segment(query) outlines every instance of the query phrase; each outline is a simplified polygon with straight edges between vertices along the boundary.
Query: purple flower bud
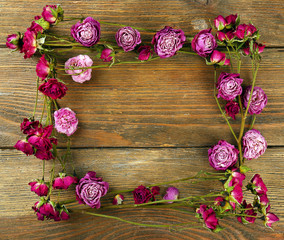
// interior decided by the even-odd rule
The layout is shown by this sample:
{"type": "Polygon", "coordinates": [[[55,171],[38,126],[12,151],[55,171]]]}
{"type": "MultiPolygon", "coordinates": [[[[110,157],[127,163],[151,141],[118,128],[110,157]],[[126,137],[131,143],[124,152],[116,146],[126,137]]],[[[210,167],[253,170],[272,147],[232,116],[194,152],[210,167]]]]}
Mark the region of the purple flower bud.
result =
{"type": "Polygon", "coordinates": [[[210,57],[210,64],[216,64],[221,66],[226,65],[230,65],[230,59],[228,59],[226,58],[226,54],[218,51],[216,50],[214,50],[210,57]]]}
{"type": "Polygon", "coordinates": [[[258,196],[257,201],[258,199],[258,203],[262,206],[268,206],[269,202],[269,200],[266,194],[261,194],[263,195],[258,196]]]}
{"type": "Polygon", "coordinates": [[[94,45],[99,41],[100,37],[100,23],[91,17],[87,17],[83,22],[83,23],[78,22],[74,25],[71,28],[71,34],[74,39],[78,42],[82,44],[83,46],[90,47],[94,45]]]}
{"type": "MultiPolygon", "coordinates": [[[[178,199],[179,191],[177,188],[173,187],[169,187],[166,192],[166,193],[163,198],[165,200],[174,200],[178,199]]],[[[174,203],[172,202],[167,202],[170,203],[174,203]]]]}
{"type": "Polygon", "coordinates": [[[268,212],[265,217],[265,226],[270,228],[272,224],[273,223],[279,221],[279,218],[273,213],[268,212]]]}
{"type": "Polygon", "coordinates": [[[142,61],[146,61],[150,58],[149,57],[153,55],[153,51],[151,50],[151,46],[143,45],[145,46],[140,46],[138,49],[139,54],[138,59],[142,61]]]}
{"type": "Polygon", "coordinates": [[[218,143],[208,150],[208,152],[209,162],[212,167],[217,170],[225,170],[230,167],[234,165],[237,161],[239,152],[235,147],[224,140],[220,140],[218,143]]]}
{"type": "Polygon", "coordinates": [[[96,177],[96,172],[90,171],[82,178],[81,178],[77,186],[76,187],[76,199],[78,200],[79,204],[86,204],[90,206],[92,208],[100,208],[101,204],[100,202],[100,198],[104,196],[107,192],[109,188],[109,184],[108,183],[103,181],[102,178],[100,178],[96,177]]]}
{"type": "Polygon", "coordinates": [[[112,203],[114,204],[112,205],[121,205],[124,200],[124,196],[121,194],[117,194],[114,198],[112,203]]]}
{"type": "Polygon", "coordinates": [[[237,119],[234,117],[240,112],[240,108],[238,103],[234,101],[232,101],[228,102],[225,106],[225,110],[228,116],[229,115],[233,120],[237,119]]]}
{"type": "Polygon", "coordinates": [[[175,55],[179,49],[181,49],[186,40],[186,37],[184,33],[181,29],[173,29],[172,27],[166,26],[164,28],[157,32],[154,36],[152,40],[152,44],[154,45],[154,50],[157,55],[161,58],[166,58],[171,57],[175,55]]]}
{"type": "Polygon", "coordinates": [[[249,37],[253,36],[253,35],[257,30],[252,24],[246,25],[247,24],[242,24],[238,26],[234,34],[235,34],[236,37],[240,39],[244,39],[245,37],[249,37]]]}
{"type": "Polygon", "coordinates": [[[133,50],[137,45],[141,43],[141,39],[139,31],[130,27],[123,27],[118,30],[115,36],[116,41],[118,45],[118,46],[122,47],[125,52],[127,52],[133,50]]]}
{"type": "Polygon", "coordinates": [[[206,58],[204,57],[208,57],[217,47],[217,44],[215,39],[211,32],[212,29],[210,28],[211,29],[206,29],[201,31],[196,35],[195,36],[192,41],[191,44],[193,51],[197,53],[200,56],[206,58]]]}
{"type": "Polygon", "coordinates": [[[31,187],[31,191],[36,193],[39,196],[47,196],[49,189],[49,187],[42,181],[36,181],[34,182],[30,182],[29,184],[31,187]]]}
{"type": "Polygon", "coordinates": [[[242,89],[241,85],[243,81],[243,79],[239,78],[240,76],[240,74],[228,73],[222,72],[219,77],[216,86],[217,90],[218,88],[218,92],[217,96],[218,98],[222,97],[225,100],[229,101],[235,99],[237,96],[242,94],[242,89]]]}
{"type": "Polygon", "coordinates": [[[100,57],[104,62],[109,62],[113,60],[113,53],[112,49],[107,48],[103,50],[100,57]]]}
{"type": "Polygon", "coordinates": [[[230,15],[225,17],[225,20],[227,24],[227,28],[229,24],[230,25],[232,26],[236,24],[236,19],[237,21],[238,16],[236,13],[235,15],[233,14],[230,15]]]}
{"type": "Polygon", "coordinates": [[[237,184],[238,185],[235,185],[233,190],[231,191],[230,196],[230,200],[235,203],[241,204],[243,199],[243,193],[241,185],[237,184]]]}
{"type": "Polygon", "coordinates": [[[226,20],[225,19],[222,15],[220,15],[214,19],[214,24],[217,30],[219,31],[224,29],[227,24],[226,20]]]}
{"type": "Polygon", "coordinates": [[[16,144],[14,146],[17,150],[21,151],[27,155],[27,156],[29,155],[33,155],[34,153],[34,151],[32,145],[25,140],[18,140],[16,144]]]}
{"type": "Polygon", "coordinates": [[[60,5],[46,5],[43,9],[42,15],[45,21],[49,22],[51,24],[57,23],[61,20],[63,19],[63,11],[60,5]]]}
{"type": "Polygon", "coordinates": [[[246,132],[243,137],[243,144],[244,158],[248,159],[249,160],[256,159],[265,153],[265,152],[267,148],[267,143],[265,139],[260,133],[258,130],[253,129],[246,132]]]}

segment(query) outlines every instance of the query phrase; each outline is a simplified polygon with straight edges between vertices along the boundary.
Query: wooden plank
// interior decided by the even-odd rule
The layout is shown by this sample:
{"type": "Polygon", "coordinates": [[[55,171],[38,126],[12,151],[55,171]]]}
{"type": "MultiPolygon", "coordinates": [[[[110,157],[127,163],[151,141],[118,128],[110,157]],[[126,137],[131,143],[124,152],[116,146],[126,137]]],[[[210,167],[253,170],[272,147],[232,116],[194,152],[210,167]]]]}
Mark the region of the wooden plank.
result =
{"type": "MultiPolygon", "coordinates": [[[[69,91],[63,99],[58,101],[62,107],[70,107],[78,114],[79,122],[79,130],[75,133],[72,143],[74,147],[102,147],[106,146],[115,147],[127,146],[136,147],[154,147],[177,146],[181,147],[194,146],[209,146],[216,143],[220,139],[225,139],[233,143],[233,138],[220,113],[213,97],[213,69],[205,65],[202,59],[196,56],[178,54],[170,59],[159,60],[144,64],[116,66],[110,69],[95,69],[91,81],[80,84],[73,82],[69,76],[60,76],[68,85],[69,91]]],[[[2,71],[0,87],[0,115],[2,123],[0,127],[0,142],[2,147],[12,147],[22,136],[19,129],[19,125],[23,118],[32,115],[35,95],[35,67],[37,58],[24,61],[18,53],[11,54],[9,50],[0,49],[0,67],[2,71]]],[[[263,54],[263,58],[256,85],[262,87],[268,96],[268,105],[257,118],[255,127],[260,130],[267,140],[269,145],[278,146],[284,146],[284,120],[283,116],[284,88],[283,70],[284,56],[281,49],[266,49],[263,54]]],[[[250,66],[248,59],[244,60],[244,65],[241,76],[245,79],[246,86],[251,79],[250,66]]],[[[233,124],[233,128],[238,132],[240,122],[238,118],[233,124]]],[[[40,118],[42,105],[39,106],[36,116],[40,118]]]]}
{"type": "MultiPolygon", "coordinates": [[[[221,1],[201,0],[192,1],[174,0],[141,1],[137,0],[115,1],[102,0],[96,1],[75,1],[71,2],[66,0],[60,1],[67,17],[79,17],[83,14],[85,16],[92,16],[98,20],[124,24],[130,24],[138,27],[149,28],[156,31],[167,25],[181,28],[188,35],[195,35],[200,29],[210,28],[209,19],[213,19],[219,15],[240,14],[243,23],[247,23],[251,21],[259,28],[262,36],[262,40],[269,46],[283,46],[284,39],[283,30],[283,4],[282,0],[264,0],[260,1],[232,0],[221,1]]],[[[17,31],[24,32],[29,25],[35,15],[41,15],[42,9],[46,4],[46,1],[41,0],[37,1],[30,1],[0,0],[1,19],[0,34],[0,40],[3,44],[7,35],[17,31]]],[[[104,37],[114,36],[117,28],[103,26],[104,37]]],[[[70,35],[69,30],[65,28],[61,28],[64,33],[70,35]]],[[[152,34],[148,34],[147,39],[151,38],[152,34]]]]}
{"type": "MultiPolygon", "coordinates": [[[[69,221],[57,223],[53,222],[43,222],[37,221],[35,216],[31,209],[31,205],[37,200],[35,194],[31,193],[27,183],[35,178],[41,178],[41,161],[24,155],[14,150],[1,150],[0,165],[1,170],[0,195],[0,223],[1,239],[52,239],[145,239],[149,238],[158,239],[283,239],[284,227],[283,222],[274,223],[274,232],[265,228],[259,219],[254,225],[241,226],[235,219],[221,220],[220,224],[227,229],[219,234],[213,234],[204,229],[194,229],[176,232],[165,229],[156,229],[137,227],[108,219],[94,218],[73,212],[69,221]]],[[[207,148],[185,149],[181,148],[173,149],[124,149],[115,148],[113,149],[81,149],[73,150],[75,165],[79,176],[83,176],[87,170],[97,171],[98,175],[110,183],[111,190],[115,190],[135,187],[142,184],[149,184],[177,179],[192,176],[200,170],[213,171],[207,161],[207,148]]],[[[247,162],[248,166],[254,169],[254,173],[259,173],[268,187],[268,196],[270,200],[273,212],[277,214],[281,220],[284,216],[284,194],[282,187],[284,183],[283,173],[284,169],[283,160],[284,152],[283,148],[270,148],[260,159],[247,162]]],[[[170,223],[180,223],[194,219],[193,215],[169,210],[165,211],[144,209],[134,209],[130,210],[103,211],[103,213],[141,222],[161,224],[170,223]]],[[[221,190],[221,185],[217,182],[203,182],[199,184],[190,184],[182,183],[175,185],[180,189],[181,197],[198,194],[205,194],[209,191],[221,190]]],[[[67,199],[75,197],[71,189],[60,195],[67,199]]],[[[46,174],[51,167],[52,162],[46,162],[46,174]]],[[[126,194],[126,202],[131,203],[131,194],[126,194]]],[[[247,192],[244,198],[252,200],[247,192]]],[[[162,186],[161,193],[165,192],[166,186],[162,186]]],[[[109,203],[112,199],[105,199],[104,203],[109,203]]],[[[72,205],[71,209],[75,209],[79,206],[72,205]]],[[[246,182],[253,174],[249,173],[246,182]]]]}

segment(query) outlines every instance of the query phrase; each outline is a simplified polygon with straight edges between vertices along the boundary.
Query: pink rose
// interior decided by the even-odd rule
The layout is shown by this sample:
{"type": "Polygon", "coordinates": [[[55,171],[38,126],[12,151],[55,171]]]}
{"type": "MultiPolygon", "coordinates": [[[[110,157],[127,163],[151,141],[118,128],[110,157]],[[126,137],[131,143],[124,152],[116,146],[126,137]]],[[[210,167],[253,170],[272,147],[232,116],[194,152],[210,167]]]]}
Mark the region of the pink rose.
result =
{"type": "Polygon", "coordinates": [[[91,75],[92,69],[88,67],[91,67],[93,63],[92,59],[87,55],[78,55],[78,56],[68,59],[65,63],[65,68],[66,73],[72,75],[72,78],[75,82],[82,83],[91,79],[91,75]],[[83,68],[81,69],[75,69],[77,68],[83,68]]]}
{"type": "Polygon", "coordinates": [[[36,70],[37,76],[43,80],[49,75],[51,71],[50,67],[50,63],[45,59],[45,55],[43,54],[41,58],[39,60],[36,66],[36,70]]]}
{"type": "Polygon", "coordinates": [[[104,62],[109,62],[113,60],[113,58],[114,54],[112,49],[107,48],[103,50],[100,57],[104,62]]]}
{"type": "Polygon", "coordinates": [[[55,178],[53,182],[53,188],[58,189],[68,189],[70,185],[74,183],[75,185],[78,181],[78,178],[76,177],[68,176],[67,177],[65,173],[59,173],[59,177],[55,178]]]}
{"type": "Polygon", "coordinates": [[[222,66],[225,65],[230,65],[230,59],[228,59],[226,58],[226,54],[218,51],[216,50],[214,50],[210,57],[210,62],[207,62],[208,65],[212,65],[214,64],[222,66]]]}
{"type": "Polygon", "coordinates": [[[150,57],[151,56],[153,55],[153,51],[151,50],[151,46],[143,45],[145,46],[140,46],[138,49],[139,54],[138,59],[142,61],[147,61],[150,57]]]}
{"type": "Polygon", "coordinates": [[[30,182],[29,184],[31,187],[31,191],[36,193],[39,196],[47,196],[49,189],[49,187],[42,181],[33,181],[35,182],[30,182]]]}
{"type": "Polygon", "coordinates": [[[33,155],[34,151],[32,145],[25,140],[19,140],[14,146],[17,150],[21,151],[27,155],[27,156],[29,155],[33,155]]]}
{"type": "Polygon", "coordinates": [[[67,134],[65,135],[70,136],[77,130],[78,120],[76,117],[76,114],[69,108],[62,108],[54,112],[55,125],[55,129],[60,133],[67,134]]]}

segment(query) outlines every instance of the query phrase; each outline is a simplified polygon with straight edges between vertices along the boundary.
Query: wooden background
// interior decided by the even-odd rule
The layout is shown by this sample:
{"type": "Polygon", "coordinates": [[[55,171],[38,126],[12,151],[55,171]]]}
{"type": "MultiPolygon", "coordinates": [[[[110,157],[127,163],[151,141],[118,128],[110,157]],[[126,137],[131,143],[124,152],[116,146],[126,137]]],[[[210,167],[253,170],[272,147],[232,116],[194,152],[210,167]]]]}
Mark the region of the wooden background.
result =
{"type": "MultiPolygon", "coordinates": [[[[59,102],[62,107],[68,106],[77,113],[79,120],[79,130],[73,135],[72,144],[76,168],[81,177],[88,170],[93,170],[109,182],[112,190],[135,187],[139,185],[172,180],[193,175],[201,169],[211,171],[207,158],[207,149],[221,139],[234,143],[229,131],[217,108],[213,98],[213,69],[206,66],[201,57],[179,54],[169,59],[159,60],[148,64],[116,66],[110,69],[100,69],[93,71],[91,81],[81,84],[76,83],[67,77],[63,78],[68,84],[69,91],[64,99],[59,102]]],[[[0,0],[0,119],[0,167],[1,171],[0,192],[0,239],[253,239],[283,239],[284,225],[282,221],[274,225],[275,232],[265,228],[260,221],[253,225],[242,225],[233,219],[219,221],[227,229],[218,234],[214,234],[204,229],[186,230],[182,232],[174,232],[164,229],[153,229],[134,226],[124,223],[72,213],[70,221],[59,222],[38,222],[30,206],[38,199],[30,190],[28,182],[41,176],[42,162],[32,157],[27,157],[12,147],[22,136],[19,127],[21,120],[32,113],[36,84],[35,66],[38,58],[24,60],[20,53],[12,53],[5,46],[6,36],[17,31],[24,32],[35,15],[39,15],[44,5],[55,2],[23,0],[0,0]]],[[[257,85],[263,88],[268,97],[268,104],[262,114],[257,117],[255,127],[262,132],[268,142],[268,150],[260,159],[246,163],[262,176],[269,189],[268,196],[271,202],[273,212],[283,219],[284,215],[284,166],[283,162],[284,150],[284,80],[283,76],[284,62],[283,50],[284,42],[283,0],[267,0],[257,1],[235,0],[218,1],[208,0],[159,0],[155,1],[127,0],[66,1],[60,1],[67,17],[91,16],[99,21],[107,21],[159,30],[166,25],[183,29],[187,35],[195,35],[199,30],[210,27],[209,20],[219,15],[240,14],[242,23],[246,23],[250,20],[260,28],[261,39],[267,47],[263,54],[263,59],[257,80],[257,85]]],[[[179,223],[191,219],[194,215],[171,211],[134,209],[136,210],[119,210],[105,213],[131,220],[149,223],[179,223]]],[[[202,194],[222,188],[217,182],[196,185],[178,184],[181,195],[202,194]]],[[[117,28],[102,25],[102,38],[113,38],[117,28]]],[[[245,59],[241,75],[247,83],[251,80],[250,65],[245,59]]],[[[142,41],[151,41],[152,33],[142,33],[142,41]]],[[[61,25],[57,27],[65,35],[69,35],[69,30],[61,25]]],[[[239,128],[239,120],[233,123],[234,130],[239,128]]],[[[67,191],[65,198],[72,198],[72,191],[67,191]]],[[[52,163],[47,163],[47,172],[52,163]]],[[[36,115],[40,116],[40,108],[36,115]]]]}

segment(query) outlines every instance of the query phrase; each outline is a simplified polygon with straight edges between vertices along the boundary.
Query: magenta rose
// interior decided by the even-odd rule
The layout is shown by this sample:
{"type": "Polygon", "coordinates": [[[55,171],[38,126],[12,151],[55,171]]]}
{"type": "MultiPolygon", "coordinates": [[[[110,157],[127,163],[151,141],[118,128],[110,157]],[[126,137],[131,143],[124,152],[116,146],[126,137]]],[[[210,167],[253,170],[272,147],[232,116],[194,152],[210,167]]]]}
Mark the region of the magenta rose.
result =
{"type": "Polygon", "coordinates": [[[208,152],[209,162],[212,167],[217,170],[225,170],[230,167],[234,165],[237,161],[239,152],[235,147],[224,140],[220,140],[218,143],[208,150],[208,152]]]}
{"type": "Polygon", "coordinates": [[[218,40],[222,42],[226,40],[227,41],[232,40],[235,36],[233,32],[231,31],[226,32],[226,33],[219,31],[216,33],[216,38],[218,38],[218,40]]]}
{"type": "Polygon", "coordinates": [[[36,157],[39,159],[44,160],[48,160],[55,159],[55,158],[52,153],[51,151],[47,150],[39,150],[37,149],[35,154],[35,158],[36,157]]]}
{"type": "Polygon", "coordinates": [[[244,158],[246,158],[248,160],[256,159],[259,157],[264,154],[267,148],[267,143],[265,139],[258,130],[253,129],[246,132],[243,137],[243,144],[244,158]]]}
{"type": "Polygon", "coordinates": [[[230,65],[230,59],[228,59],[226,58],[226,54],[218,51],[216,50],[214,50],[210,57],[210,61],[206,63],[209,65],[214,65],[212,64],[223,66],[223,65],[227,66],[225,65],[230,65]]]}
{"type": "Polygon", "coordinates": [[[49,151],[52,147],[52,143],[57,144],[57,141],[54,140],[56,139],[50,138],[51,132],[52,134],[53,126],[51,125],[46,126],[48,127],[42,128],[37,128],[32,135],[29,136],[28,141],[32,146],[39,150],[49,151]]]}
{"type": "MultiPolygon", "coordinates": [[[[176,200],[178,199],[179,191],[177,188],[173,187],[169,187],[166,192],[166,193],[163,198],[165,200],[176,200]]],[[[172,202],[167,202],[170,203],[174,203],[172,202]]]]}
{"type": "Polygon", "coordinates": [[[107,192],[110,185],[106,182],[102,181],[102,178],[97,178],[96,176],[96,172],[90,171],[82,178],[81,178],[79,182],[76,186],[76,199],[78,200],[79,204],[86,204],[90,206],[92,208],[100,208],[101,204],[100,202],[100,198],[104,196],[107,192]]]}
{"type": "Polygon", "coordinates": [[[244,39],[245,37],[249,37],[253,36],[256,31],[257,33],[257,29],[251,24],[247,25],[246,24],[242,24],[240,25],[236,28],[236,29],[235,33],[234,33],[236,37],[240,39],[244,39]]]}
{"type": "Polygon", "coordinates": [[[109,62],[113,60],[114,54],[112,49],[107,48],[103,50],[100,57],[104,62],[109,62]]]}
{"type": "Polygon", "coordinates": [[[36,66],[36,70],[37,76],[43,80],[49,75],[51,71],[50,67],[50,63],[46,60],[44,53],[41,58],[39,60],[36,66]]]}
{"type": "Polygon", "coordinates": [[[92,59],[87,55],[78,55],[78,56],[68,59],[65,63],[65,69],[66,73],[72,75],[72,78],[75,82],[82,83],[91,79],[91,77],[92,69],[88,67],[91,67],[93,63],[92,59]],[[77,68],[82,68],[80,69],[75,69],[77,68]]]}
{"type": "Polygon", "coordinates": [[[237,217],[237,220],[241,223],[245,224],[250,223],[254,223],[256,219],[255,216],[257,216],[257,214],[254,210],[252,204],[247,204],[245,200],[244,200],[242,204],[242,208],[248,210],[243,211],[243,215],[244,214],[248,216],[244,216],[240,217],[242,216],[237,217]]]}
{"type": "Polygon", "coordinates": [[[240,112],[240,108],[238,103],[234,101],[229,101],[225,106],[225,110],[228,116],[229,115],[233,120],[237,119],[234,117],[240,112]]]}
{"type": "Polygon", "coordinates": [[[71,27],[71,34],[74,39],[78,42],[84,46],[89,47],[93,46],[94,45],[99,41],[100,37],[100,23],[91,17],[87,17],[82,23],[80,21],[71,27]]]}
{"type": "Polygon", "coordinates": [[[22,37],[20,33],[16,33],[18,34],[14,34],[8,35],[6,45],[9,48],[15,50],[15,49],[20,50],[21,50],[23,45],[23,41],[22,37]]]}
{"type": "Polygon", "coordinates": [[[267,192],[267,188],[259,174],[255,174],[251,180],[251,182],[252,183],[248,184],[247,188],[251,190],[254,194],[261,195],[265,194],[266,196],[267,192]]]}
{"type": "Polygon", "coordinates": [[[21,50],[24,54],[24,59],[29,58],[36,52],[37,48],[37,34],[33,31],[31,31],[27,30],[24,35],[23,40],[23,46],[21,50]]]}
{"type": "Polygon", "coordinates": [[[279,218],[273,213],[268,212],[265,216],[265,223],[264,223],[266,227],[267,227],[271,228],[272,224],[273,223],[279,221],[279,218]]]}
{"type": "Polygon", "coordinates": [[[209,56],[217,47],[217,44],[215,38],[211,33],[211,29],[212,31],[211,27],[210,29],[206,29],[201,31],[196,35],[195,36],[192,41],[191,44],[193,51],[197,53],[199,56],[204,57],[204,58],[209,56]]]}
{"type": "Polygon", "coordinates": [[[62,133],[68,135],[66,136],[70,136],[77,130],[78,120],[76,117],[76,114],[69,108],[62,108],[54,112],[55,128],[59,133],[62,133]]]}
{"type": "Polygon", "coordinates": [[[49,187],[42,181],[33,181],[35,182],[30,182],[29,184],[31,187],[31,191],[36,193],[39,196],[47,196],[49,189],[49,187]]]}
{"type": "Polygon", "coordinates": [[[205,226],[210,229],[213,230],[215,230],[219,224],[217,219],[216,214],[212,208],[207,209],[207,206],[205,205],[200,205],[200,206],[196,211],[204,221],[205,226]]]}
{"type": "Polygon", "coordinates": [[[55,100],[56,99],[60,99],[66,95],[66,91],[68,90],[66,86],[66,85],[61,82],[60,81],[59,83],[57,79],[49,79],[48,81],[43,83],[43,84],[39,86],[39,91],[43,93],[45,95],[55,100]]]}
{"type": "Polygon", "coordinates": [[[141,43],[141,37],[139,31],[130,27],[123,27],[118,30],[115,36],[116,41],[118,45],[118,46],[122,47],[125,52],[127,52],[133,50],[137,45],[141,43]]]}
{"type": "Polygon", "coordinates": [[[138,59],[142,61],[147,61],[151,56],[152,58],[153,52],[151,49],[151,46],[145,45],[144,46],[140,46],[138,49],[138,53],[139,53],[138,59]]]}
{"type": "Polygon", "coordinates": [[[43,126],[38,122],[40,121],[29,121],[29,119],[25,118],[24,119],[20,126],[21,132],[22,130],[24,134],[29,134],[27,135],[33,134],[38,127],[40,128],[43,126]]]}
{"type": "MultiPolygon", "coordinates": [[[[262,53],[265,47],[266,46],[255,42],[253,44],[253,51],[258,53],[258,54],[262,53]]],[[[244,54],[247,55],[254,54],[250,52],[250,48],[248,45],[248,47],[243,49],[244,54]]]]}
{"type": "Polygon", "coordinates": [[[34,150],[31,144],[25,140],[18,140],[16,144],[14,146],[17,150],[21,151],[27,155],[27,156],[32,155],[34,154],[34,150]]]}
{"type": "Polygon", "coordinates": [[[186,37],[184,33],[181,29],[173,29],[172,27],[166,26],[164,28],[157,32],[154,36],[152,40],[152,44],[154,45],[154,50],[159,57],[162,58],[166,58],[171,57],[175,55],[179,49],[181,49],[186,40],[186,37]]]}
{"type": "Polygon", "coordinates": [[[230,101],[236,98],[237,96],[242,94],[242,89],[241,85],[243,81],[244,80],[240,78],[240,74],[228,73],[222,72],[219,77],[217,82],[216,87],[218,91],[217,97],[219,98],[221,97],[225,100],[230,101]]]}
{"type": "Polygon", "coordinates": [[[235,203],[241,204],[243,199],[243,191],[241,185],[237,184],[238,185],[235,185],[233,190],[230,193],[230,198],[229,196],[230,201],[231,201],[235,203]]]}
{"type": "Polygon", "coordinates": [[[223,16],[221,15],[217,16],[214,20],[214,24],[217,30],[220,31],[224,29],[227,24],[227,22],[223,16]]]}
{"type": "MultiPolygon", "coordinates": [[[[264,92],[260,87],[254,87],[249,108],[248,110],[249,114],[260,114],[266,105],[267,103],[267,96],[264,92]]],[[[245,90],[243,95],[242,98],[243,104],[245,108],[247,108],[251,92],[252,88],[252,86],[248,86],[245,90]]]]}
{"type": "Polygon", "coordinates": [[[147,188],[144,186],[142,185],[138,187],[133,191],[133,197],[136,205],[137,204],[146,203],[150,201],[152,199],[152,195],[151,191],[147,188]]]}
{"type": "Polygon", "coordinates": [[[65,189],[65,190],[69,188],[70,185],[74,183],[74,184],[78,183],[78,178],[76,177],[70,176],[66,176],[66,174],[64,173],[59,173],[59,177],[56,177],[54,180],[52,185],[54,189],[65,189]]]}

